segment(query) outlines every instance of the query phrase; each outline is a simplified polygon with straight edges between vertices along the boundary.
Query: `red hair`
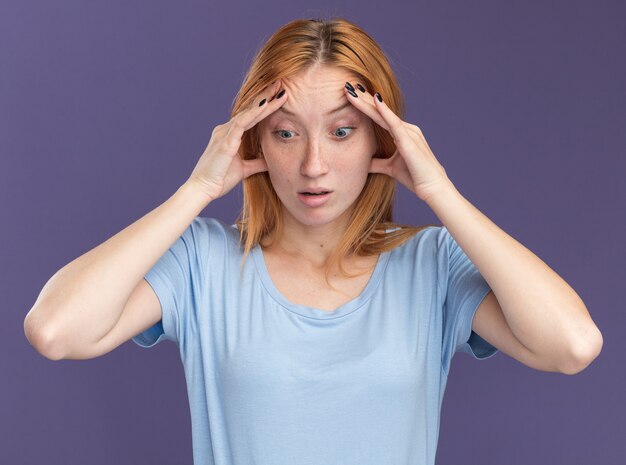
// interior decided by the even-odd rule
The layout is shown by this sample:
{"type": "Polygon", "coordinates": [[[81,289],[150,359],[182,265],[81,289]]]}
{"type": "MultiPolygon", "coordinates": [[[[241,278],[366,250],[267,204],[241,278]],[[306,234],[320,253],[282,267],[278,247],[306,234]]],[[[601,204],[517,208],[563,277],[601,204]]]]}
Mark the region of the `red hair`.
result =
{"type": "MultiPolygon", "coordinates": [[[[403,119],[405,110],[404,101],[394,74],[384,53],[377,43],[357,25],[343,18],[335,18],[330,20],[314,19],[292,21],[278,29],[265,43],[254,58],[234,102],[231,117],[251,104],[258,94],[276,80],[296,75],[315,65],[328,65],[342,68],[356,75],[366,89],[375,89],[383,95],[389,108],[403,119]]],[[[342,260],[351,255],[365,256],[376,255],[395,248],[429,225],[417,227],[397,224],[392,221],[392,207],[396,183],[395,178],[379,173],[369,173],[364,188],[356,200],[346,231],[336,249],[331,253],[325,268],[326,283],[331,269],[336,263],[343,276],[354,277],[360,274],[349,275],[342,266],[342,260]]],[[[249,253],[264,238],[271,239],[270,243],[281,236],[283,226],[280,200],[274,190],[267,172],[259,172],[243,180],[243,207],[236,223],[240,233],[240,243],[244,248],[243,264],[249,253]]],[[[239,156],[245,160],[257,158],[260,148],[258,125],[243,133],[239,156]]],[[[374,157],[389,158],[396,150],[392,137],[386,130],[373,123],[378,149],[374,157]]]]}

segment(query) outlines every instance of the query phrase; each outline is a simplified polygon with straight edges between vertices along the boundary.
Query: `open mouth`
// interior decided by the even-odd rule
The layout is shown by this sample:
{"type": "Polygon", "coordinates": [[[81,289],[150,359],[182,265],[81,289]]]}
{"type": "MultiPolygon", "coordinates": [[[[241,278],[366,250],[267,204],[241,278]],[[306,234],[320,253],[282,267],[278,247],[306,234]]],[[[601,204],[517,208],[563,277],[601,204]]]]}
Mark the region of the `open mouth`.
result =
{"type": "Polygon", "coordinates": [[[334,191],[305,192],[307,191],[298,193],[298,197],[303,204],[309,207],[319,207],[327,203],[333,192],[334,191]]]}

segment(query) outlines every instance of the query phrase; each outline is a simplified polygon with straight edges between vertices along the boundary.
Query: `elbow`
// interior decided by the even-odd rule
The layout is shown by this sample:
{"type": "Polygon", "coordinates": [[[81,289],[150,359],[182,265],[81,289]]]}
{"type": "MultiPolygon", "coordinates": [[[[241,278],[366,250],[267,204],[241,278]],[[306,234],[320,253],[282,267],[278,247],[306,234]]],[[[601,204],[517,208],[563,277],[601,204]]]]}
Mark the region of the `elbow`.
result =
{"type": "Polygon", "coordinates": [[[603,338],[602,334],[598,328],[594,326],[592,330],[588,331],[584,338],[579,338],[572,351],[572,355],[565,366],[560,369],[562,373],[570,375],[578,374],[584,370],[599,356],[603,346],[603,338]]]}
{"type": "Polygon", "coordinates": [[[29,320],[28,314],[24,321],[24,333],[27,340],[32,347],[41,355],[50,360],[56,361],[64,358],[64,354],[62,354],[58,348],[58,345],[54,343],[54,339],[50,331],[35,327],[29,320]]]}

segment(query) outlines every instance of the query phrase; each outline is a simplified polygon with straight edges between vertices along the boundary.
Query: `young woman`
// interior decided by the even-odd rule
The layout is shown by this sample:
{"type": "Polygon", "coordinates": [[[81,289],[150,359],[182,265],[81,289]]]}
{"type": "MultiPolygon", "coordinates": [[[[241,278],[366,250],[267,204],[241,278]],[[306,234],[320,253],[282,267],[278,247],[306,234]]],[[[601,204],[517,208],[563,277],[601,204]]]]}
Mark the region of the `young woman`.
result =
{"type": "Polygon", "coordinates": [[[88,359],[107,353],[129,339],[146,348],[166,339],[176,342],[185,370],[192,420],[194,462],[198,464],[434,464],[441,404],[453,354],[459,350],[483,360],[501,351],[534,369],[573,374],[583,369],[600,353],[602,337],[577,293],[535,255],[495,225],[460,194],[428,146],[420,127],[402,120],[403,102],[398,84],[380,47],[361,29],[345,19],[294,21],[277,30],[256,56],[236,100],[230,121],[214,128],[209,144],[186,183],[166,202],[96,248],[65,266],[48,282],[24,323],[28,340],[50,359],[88,359]],[[432,209],[443,224],[416,228],[392,223],[392,201],[397,180],[432,209]],[[244,206],[236,225],[197,215],[210,203],[228,192],[241,181],[244,185],[244,206]]]}

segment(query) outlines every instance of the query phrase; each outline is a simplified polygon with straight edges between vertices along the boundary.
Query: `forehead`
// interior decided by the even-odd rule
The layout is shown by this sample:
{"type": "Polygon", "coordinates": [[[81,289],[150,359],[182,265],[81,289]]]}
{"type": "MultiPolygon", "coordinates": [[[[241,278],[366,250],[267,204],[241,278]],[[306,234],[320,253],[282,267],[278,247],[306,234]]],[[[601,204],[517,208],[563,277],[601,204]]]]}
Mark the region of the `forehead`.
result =
{"type": "Polygon", "coordinates": [[[320,90],[343,83],[348,80],[354,80],[357,76],[351,71],[337,66],[327,65],[317,65],[304,70],[297,74],[289,77],[283,78],[283,82],[287,87],[291,87],[295,89],[300,88],[304,86],[320,90]]]}
{"type": "MultiPolygon", "coordinates": [[[[350,111],[350,107],[354,111],[357,109],[348,101],[339,104],[336,106],[323,113],[323,116],[334,116],[334,115],[345,111],[346,112],[350,111]]],[[[297,117],[298,115],[297,113],[289,110],[283,106],[276,110],[276,113],[281,113],[285,115],[293,117],[297,117]]]]}
{"type": "Polygon", "coordinates": [[[283,79],[283,85],[289,94],[289,100],[274,113],[295,117],[299,115],[314,114],[325,116],[332,116],[340,112],[357,112],[356,108],[348,100],[344,92],[345,81],[356,83],[357,79],[356,74],[338,67],[323,65],[311,68],[294,76],[283,79]]]}

